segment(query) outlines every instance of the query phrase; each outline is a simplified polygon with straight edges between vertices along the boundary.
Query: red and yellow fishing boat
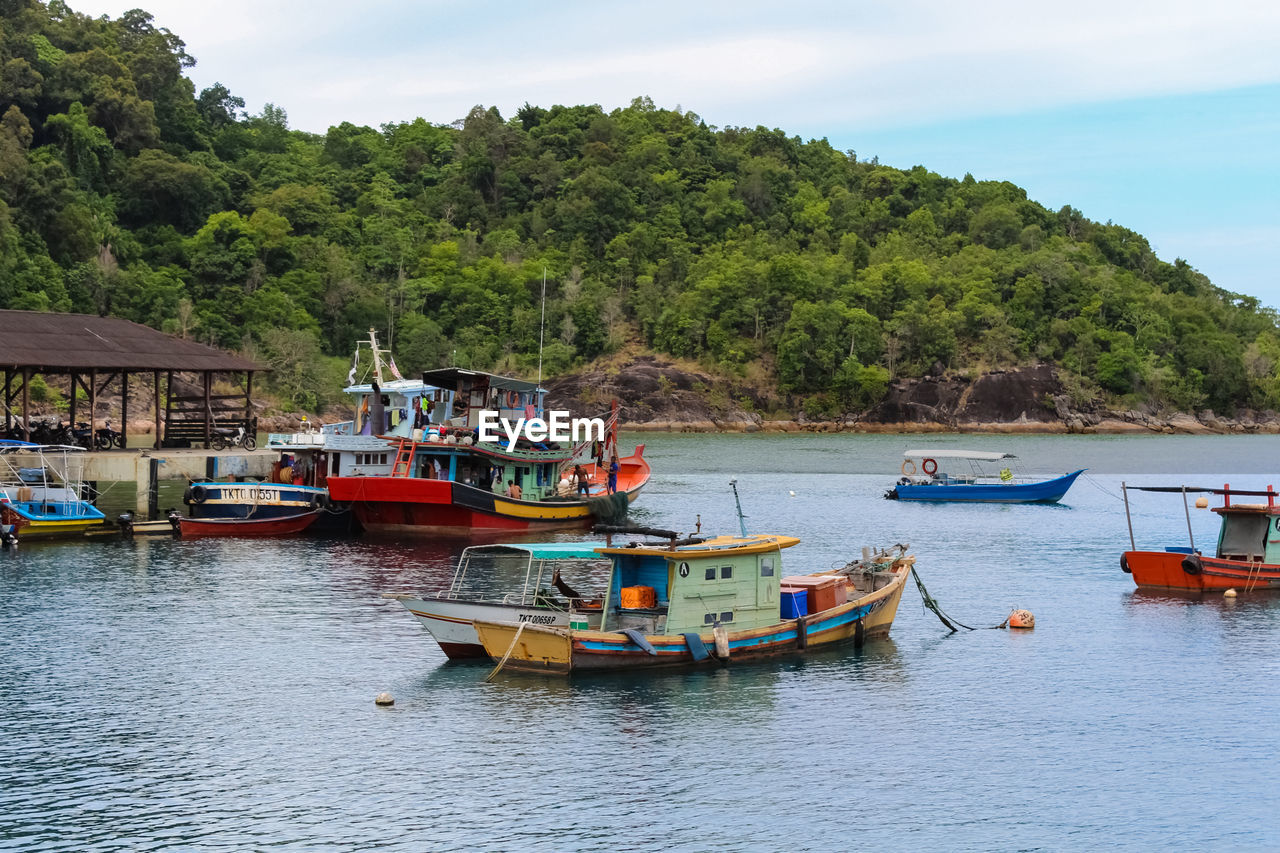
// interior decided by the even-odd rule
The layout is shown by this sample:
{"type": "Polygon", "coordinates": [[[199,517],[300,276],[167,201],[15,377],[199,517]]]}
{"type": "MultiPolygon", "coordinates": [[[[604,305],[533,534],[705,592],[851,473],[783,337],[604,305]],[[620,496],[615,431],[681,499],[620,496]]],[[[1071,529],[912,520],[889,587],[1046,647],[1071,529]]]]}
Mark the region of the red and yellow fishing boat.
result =
{"type": "Polygon", "coordinates": [[[1141,588],[1205,591],[1280,589],[1280,505],[1275,500],[1278,495],[1269,485],[1265,491],[1232,489],[1229,485],[1218,488],[1175,486],[1130,486],[1122,484],[1132,549],[1124,552],[1120,560],[1121,570],[1131,574],[1136,585],[1141,588]],[[1137,550],[1129,508],[1129,491],[1180,493],[1183,497],[1189,541],[1188,546],[1171,546],[1159,551],[1137,550]],[[1222,518],[1218,539],[1212,557],[1197,549],[1190,521],[1189,495],[1215,495],[1223,497],[1222,505],[1211,509],[1222,518]],[[1266,498],[1266,502],[1232,502],[1233,497],[1266,498]]]}
{"type": "Polygon", "coordinates": [[[366,532],[374,534],[461,536],[581,528],[597,523],[621,521],[652,473],[641,444],[628,456],[618,456],[616,403],[596,437],[569,442],[513,440],[508,436],[486,441],[486,418],[524,422],[542,417],[544,390],[536,383],[475,371],[450,368],[423,373],[423,382],[443,389],[448,402],[434,412],[427,428],[405,436],[386,436],[385,453],[377,454],[380,469],[362,464],[360,472],[330,472],[326,483],[331,503],[350,507],[366,532]]]}

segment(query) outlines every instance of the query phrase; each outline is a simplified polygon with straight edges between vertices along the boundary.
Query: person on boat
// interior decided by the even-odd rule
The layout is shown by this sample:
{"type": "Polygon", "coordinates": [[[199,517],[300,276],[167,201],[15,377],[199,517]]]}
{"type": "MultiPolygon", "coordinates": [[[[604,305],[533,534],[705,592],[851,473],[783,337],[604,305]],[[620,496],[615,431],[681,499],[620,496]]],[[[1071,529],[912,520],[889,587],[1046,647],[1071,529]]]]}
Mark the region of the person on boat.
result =
{"type": "Polygon", "coordinates": [[[574,474],[577,486],[577,494],[585,496],[589,494],[590,482],[587,473],[582,465],[575,465],[574,474]]]}
{"type": "Polygon", "coordinates": [[[507,496],[516,499],[520,499],[522,495],[521,487],[513,480],[509,480],[506,492],[507,496]]]}
{"type": "Polygon", "coordinates": [[[608,473],[608,493],[613,494],[617,492],[617,481],[620,468],[619,460],[615,451],[611,458],[608,473]]]}

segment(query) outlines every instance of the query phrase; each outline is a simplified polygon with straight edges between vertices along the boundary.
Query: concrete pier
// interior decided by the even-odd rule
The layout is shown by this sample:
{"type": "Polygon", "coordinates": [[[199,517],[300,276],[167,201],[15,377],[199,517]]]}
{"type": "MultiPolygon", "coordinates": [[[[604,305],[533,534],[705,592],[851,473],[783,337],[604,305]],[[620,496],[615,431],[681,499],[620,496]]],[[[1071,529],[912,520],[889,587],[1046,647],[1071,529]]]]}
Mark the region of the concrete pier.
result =
{"type": "Polygon", "coordinates": [[[279,456],[278,451],[264,450],[260,451],[188,449],[90,451],[83,454],[84,464],[83,479],[88,482],[136,482],[136,510],[139,518],[149,518],[155,509],[155,490],[160,480],[186,481],[243,477],[264,478],[270,475],[273,463],[279,456]]]}

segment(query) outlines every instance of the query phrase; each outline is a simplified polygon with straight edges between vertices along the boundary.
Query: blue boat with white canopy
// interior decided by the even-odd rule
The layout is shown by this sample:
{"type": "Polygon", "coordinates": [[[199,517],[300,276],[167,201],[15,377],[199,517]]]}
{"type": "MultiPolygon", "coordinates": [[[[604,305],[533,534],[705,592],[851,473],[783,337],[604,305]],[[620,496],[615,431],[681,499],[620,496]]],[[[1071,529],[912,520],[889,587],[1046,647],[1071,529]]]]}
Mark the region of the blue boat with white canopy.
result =
{"type": "Polygon", "coordinates": [[[1015,455],[1003,452],[934,448],[905,451],[899,482],[884,494],[888,499],[923,501],[967,501],[1017,503],[1054,503],[1061,499],[1084,469],[1046,480],[1035,480],[1019,475],[1015,470],[1015,455]]]}

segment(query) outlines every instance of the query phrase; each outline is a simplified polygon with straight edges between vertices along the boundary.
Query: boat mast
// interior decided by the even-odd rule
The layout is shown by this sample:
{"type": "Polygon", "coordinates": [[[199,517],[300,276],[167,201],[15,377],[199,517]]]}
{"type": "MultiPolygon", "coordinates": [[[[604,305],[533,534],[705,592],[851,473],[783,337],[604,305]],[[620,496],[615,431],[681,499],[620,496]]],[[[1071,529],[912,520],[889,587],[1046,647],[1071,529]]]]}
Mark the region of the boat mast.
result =
{"type": "Polygon", "coordinates": [[[370,328],[369,332],[370,338],[370,345],[373,358],[373,363],[374,379],[380,386],[383,382],[381,352],[378,347],[375,328],[370,328]]]}
{"type": "Polygon", "coordinates": [[[736,486],[737,481],[736,478],[729,481],[734,494],[740,528],[741,536],[744,538],[748,537],[745,521],[745,515],[743,514],[738,493],[736,486]]]}
{"type": "Polygon", "coordinates": [[[534,391],[535,403],[540,390],[542,374],[543,340],[545,325],[546,271],[545,265],[544,267],[542,281],[541,304],[541,312],[539,342],[539,350],[538,371],[537,386],[534,391]]]}

